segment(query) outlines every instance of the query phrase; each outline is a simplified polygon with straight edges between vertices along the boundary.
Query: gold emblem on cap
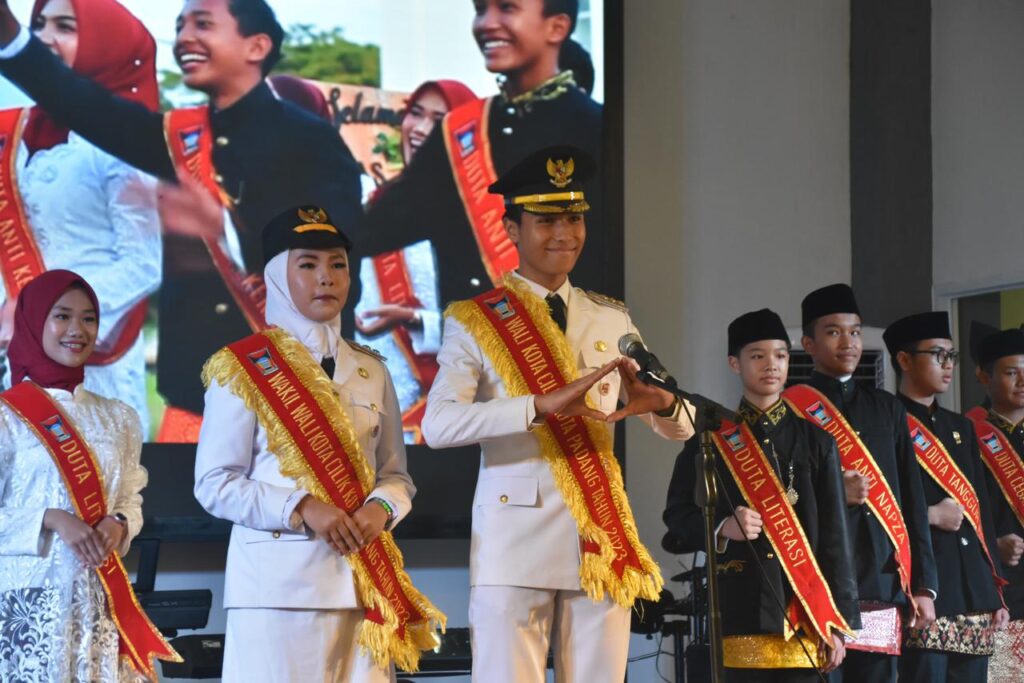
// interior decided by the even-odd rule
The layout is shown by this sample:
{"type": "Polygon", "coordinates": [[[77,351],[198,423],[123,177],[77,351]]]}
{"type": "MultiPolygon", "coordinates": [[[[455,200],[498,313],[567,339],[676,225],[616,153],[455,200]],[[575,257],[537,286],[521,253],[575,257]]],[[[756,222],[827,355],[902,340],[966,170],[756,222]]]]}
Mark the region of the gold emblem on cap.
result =
{"type": "Polygon", "coordinates": [[[607,351],[608,347],[606,342],[602,340],[595,341],[594,348],[599,352],[603,352],[607,351]]]}
{"type": "Polygon", "coordinates": [[[364,379],[368,379],[369,377],[369,373],[365,368],[361,367],[359,367],[357,371],[360,377],[364,379]]]}
{"type": "Polygon", "coordinates": [[[572,175],[575,169],[574,159],[570,158],[566,161],[558,160],[554,160],[549,158],[546,167],[548,173],[551,178],[549,182],[554,186],[560,189],[566,187],[570,184],[572,175]]]}
{"type": "Polygon", "coordinates": [[[298,217],[306,223],[323,223],[327,221],[327,217],[326,212],[322,209],[317,208],[308,210],[304,209],[298,209],[298,217]]]}
{"type": "Polygon", "coordinates": [[[292,231],[300,234],[313,231],[320,231],[338,234],[337,230],[334,226],[327,223],[328,218],[326,212],[320,208],[312,208],[308,210],[304,209],[297,209],[297,216],[305,223],[295,227],[292,231]]]}

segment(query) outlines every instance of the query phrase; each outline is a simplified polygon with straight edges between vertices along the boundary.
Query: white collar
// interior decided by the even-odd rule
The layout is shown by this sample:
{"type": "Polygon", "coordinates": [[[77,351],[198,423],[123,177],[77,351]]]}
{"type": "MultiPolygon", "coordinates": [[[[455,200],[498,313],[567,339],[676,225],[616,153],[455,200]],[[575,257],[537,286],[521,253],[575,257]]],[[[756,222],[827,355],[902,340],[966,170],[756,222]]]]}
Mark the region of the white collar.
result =
{"type": "Polygon", "coordinates": [[[552,292],[545,287],[521,275],[518,271],[514,271],[512,275],[527,284],[532,292],[543,299],[552,294],[558,294],[568,307],[573,288],[568,277],[565,280],[557,289],[552,292]]]}

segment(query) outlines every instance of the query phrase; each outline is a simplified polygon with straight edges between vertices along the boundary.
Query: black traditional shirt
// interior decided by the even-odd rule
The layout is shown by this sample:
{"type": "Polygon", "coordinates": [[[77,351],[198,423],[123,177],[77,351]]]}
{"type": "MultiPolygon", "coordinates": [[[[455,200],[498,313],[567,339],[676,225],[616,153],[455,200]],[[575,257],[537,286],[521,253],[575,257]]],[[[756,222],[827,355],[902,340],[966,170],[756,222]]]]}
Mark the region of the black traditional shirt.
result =
{"type": "MultiPolygon", "coordinates": [[[[739,408],[740,415],[748,423],[785,488],[790,485],[790,467],[792,463],[792,484],[799,497],[794,508],[838,608],[852,628],[860,628],[857,590],[851,555],[838,453],[833,438],[822,430],[797,416],[782,401],[763,412],[744,401],[739,408]]],[[[719,591],[725,635],[776,634],[783,632],[784,615],[772,593],[782,596],[786,605],[794,594],[769,541],[762,534],[750,544],[731,541],[719,555],[719,591]],[[761,574],[755,555],[766,573],[761,574]]],[[[700,462],[700,443],[694,438],[689,440],[676,461],[663,517],[668,529],[663,544],[668,551],[678,553],[705,550],[703,518],[694,496],[700,462]]],[[[719,483],[715,527],[730,515],[732,506],[748,506],[724,463],[716,462],[719,483]]]]}
{"type": "MultiPolygon", "coordinates": [[[[841,412],[871,454],[889,485],[902,512],[910,542],[911,558],[911,586],[913,591],[927,590],[937,594],[938,583],[920,472],[910,439],[905,407],[888,392],[859,385],[852,379],[842,381],[814,371],[808,384],[822,393],[841,412]]],[[[860,599],[903,605],[907,602],[900,585],[893,546],[883,526],[867,505],[847,506],[849,532],[852,540],[860,599]]]]}
{"type": "MultiPolygon", "coordinates": [[[[950,616],[998,610],[1001,605],[990,567],[971,524],[965,519],[958,531],[944,531],[934,526],[930,527],[939,585],[935,607],[937,616],[950,616]]],[[[943,444],[968,481],[974,485],[979,501],[985,537],[998,571],[1002,571],[996,544],[996,531],[992,521],[992,506],[973,426],[968,419],[933,403],[931,407],[927,407],[899,393],[899,398],[909,414],[920,420],[943,444]]],[[[937,504],[949,496],[922,468],[921,479],[926,502],[929,506],[937,504]]]]}

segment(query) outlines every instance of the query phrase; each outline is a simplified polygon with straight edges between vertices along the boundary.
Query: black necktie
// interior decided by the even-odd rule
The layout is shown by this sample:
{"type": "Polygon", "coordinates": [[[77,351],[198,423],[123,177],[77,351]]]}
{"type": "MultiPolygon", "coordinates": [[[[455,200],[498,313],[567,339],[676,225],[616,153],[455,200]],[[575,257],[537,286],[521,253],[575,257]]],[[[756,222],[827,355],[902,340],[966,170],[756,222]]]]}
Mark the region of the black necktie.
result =
{"type": "Polygon", "coordinates": [[[324,356],[322,359],[320,364],[323,369],[329,378],[333,380],[333,376],[335,368],[335,359],[331,356],[324,356]]]}
{"type": "Polygon", "coordinates": [[[545,299],[550,311],[551,317],[558,326],[561,331],[565,333],[567,325],[566,306],[562,298],[557,294],[551,294],[545,299]]]}

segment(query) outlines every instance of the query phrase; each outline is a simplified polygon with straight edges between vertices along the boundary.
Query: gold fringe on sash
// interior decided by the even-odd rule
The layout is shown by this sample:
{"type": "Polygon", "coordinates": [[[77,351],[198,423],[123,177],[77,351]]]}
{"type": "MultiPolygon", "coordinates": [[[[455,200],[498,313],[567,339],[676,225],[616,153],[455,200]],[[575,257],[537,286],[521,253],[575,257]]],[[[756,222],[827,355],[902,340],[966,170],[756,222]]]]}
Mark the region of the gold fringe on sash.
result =
{"type": "MultiPolygon", "coordinates": [[[[404,567],[403,557],[390,532],[384,531],[379,538],[388,557],[393,564],[401,590],[425,619],[421,622],[407,624],[404,638],[398,638],[398,618],[392,606],[378,590],[358,553],[349,554],[347,558],[352,569],[358,594],[364,609],[374,608],[384,616],[383,625],[363,618],[359,634],[359,644],[371,653],[377,665],[386,669],[391,661],[404,671],[417,671],[421,651],[436,648],[439,642],[436,631],[439,626],[444,631],[446,616],[414,587],[404,567]]],[[[213,380],[240,398],[256,415],[268,438],[268,448],[279,460],[281,475],[292,479],[322,502],[333,504],[325,488],[307,466],[305,457],[283,424],[277,421],[269,405],[247,375],[237,357],[226,347],[213,355],[204,366],[201,379],[207,388],[213,380]]],[[[281,329],[273,328],[261,333],[271,341],[305,388],[310,391],[344,446],[365,492],[373,491],[376,476],[364,456],[347,413],[334,393],[332,382],[320,369],[304,346],[281,329]]]]}
{"type": "MultiPolygon", "coordinates": [[[[580,536],[586,541],[597,543],[601,554],[583,552],[580,570],[581,585],[593,601],[603,600],[606,592],[620,605],[631,609],[637,597],[658,601],[663,582],[660,569],[641,542],[622,479],[621,469],[614,455],[612,439],[605,425],[589,418],[583,418],[589,435],[598,450],[603,470],[608,478],[613,499],[628,540],[640,561],[642,573],[629,566],[622,577],[617,576],[612,565],[616,555],[606,533],[591,517],[582,491],[563,452],[550,428],[545,424],[533,431],[539,438],[542,455],[549,465],[557,487],[576,522],[580,536]]],[[[494,366],[511,398],[532,394],[520,369],[500,336],[473,300],[451,303],[444,315],[454,317],[473,335],[494,366]]],[[[579,372],[565,337],[551,318],[546,303],[532,292],[526,284],[517,278],[507,275],[503,283],[520,301],[554,357],[556,365],[568,382],[578,379],[579,372]]]]}

